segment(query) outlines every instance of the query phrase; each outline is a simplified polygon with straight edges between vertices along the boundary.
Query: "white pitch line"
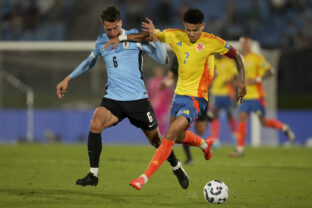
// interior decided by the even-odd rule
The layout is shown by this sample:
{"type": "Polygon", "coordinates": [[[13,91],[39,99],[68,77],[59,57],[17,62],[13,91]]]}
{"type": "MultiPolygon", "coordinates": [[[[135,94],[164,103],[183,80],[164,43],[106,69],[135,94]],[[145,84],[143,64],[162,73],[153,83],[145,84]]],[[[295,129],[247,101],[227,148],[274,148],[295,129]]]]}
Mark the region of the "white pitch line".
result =
{"type": "Polygon", "coordinates": [[[238,167],[265,167],[282,168],[312,168],[312,166],[311,165],[301,164],[290,164],[274,163],[270,164],[260,163],[217,163],[213,165],[223,166],[238,167]]]}

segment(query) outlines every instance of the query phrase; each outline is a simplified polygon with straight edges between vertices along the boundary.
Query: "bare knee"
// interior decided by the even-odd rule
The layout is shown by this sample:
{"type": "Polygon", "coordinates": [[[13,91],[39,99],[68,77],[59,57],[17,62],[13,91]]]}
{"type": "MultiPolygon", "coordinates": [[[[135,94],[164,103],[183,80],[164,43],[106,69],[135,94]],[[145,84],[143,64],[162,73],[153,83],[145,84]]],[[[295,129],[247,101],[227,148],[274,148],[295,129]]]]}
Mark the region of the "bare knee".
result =
{"type": "Polygon", "coordinates": [[[96,121],[92,121],[90,125],[90,132],[95,133],[101,133],[102,131],[102,126],[103,126],[100,122],[96,121]]]}

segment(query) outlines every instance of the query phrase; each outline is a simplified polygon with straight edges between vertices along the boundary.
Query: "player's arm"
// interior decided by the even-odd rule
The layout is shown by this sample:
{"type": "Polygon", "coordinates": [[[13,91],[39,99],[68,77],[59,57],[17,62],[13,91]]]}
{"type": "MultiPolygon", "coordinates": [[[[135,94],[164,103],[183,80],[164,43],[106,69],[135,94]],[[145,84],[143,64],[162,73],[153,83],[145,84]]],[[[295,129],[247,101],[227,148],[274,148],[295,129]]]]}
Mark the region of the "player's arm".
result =
{"type": "Polygon", "coordinates": [[[250,85],[255,85],[262,82],[262,80],[266,79],[272,76],[273,74],[274,76],[275,71],[274,69],[270,67],[270,68],[267,69],[263,74],[264,75],[260,75],[255,78],[249,78],[247,79],[247,83],[250,85]]]}
{"type": "MultiPolygon", "coordinates": [[[[241,101],[239,102],[242,103],[243,98],[246,94],[246,90],[245,75],[245,70],[242,57],[241,56],[237,51],[232,57],[234,60],[236,64],[236,66],[238,73],[237,77],[238,79],[238,88],[237,101],[241,101]]],[[[228,52],[232,53],[231,51],[228,52]]],[[[233,50],[235,50],[234,48],[233,50]]]]}
{"type": "Polygon", "coordinates": [[[73,72],[57,85],[57,95],[60,99],[65,95],[68,85],[69,81],[74,78],[89,70],[95,65],[98,58],[91,53],[88,58],[83,61],[73,72]]]}
{"type": "Polygon", "coordinates": [[[152,58],[161,64],[167,64],[169,61],[168,55],[166,50],[162,44],[158,39],[156,42],[152,42],[148,44],[144,44],[142,45],[142,49],[152,58]]]}
{"type": "Polygon", "coordinates": [[[112,49],[116,48],[120,42],[128,41],[135,42],[145,42],[152,41],[153,39],[150,35],[150,33],[145,31],[142,31],[144,32],[130,34],[126,35],[119,35],[118,37],[110,39],[104,46],[103,48],[104,50],[108,48],[112,45],[112,49]]]}
{"type": "Polygon", "coordinates": [[[143,42],[154,41],[154,42],[158,40],[157,36],[155,34],[155,28],[153,22],[148,18],[144,18],[148,21],[146,22],[142,22],[143,30],[143,31],[139,33],[135,33],[126,35],[119,35],[118,37],[110,39],[105,45],[103,48],[103,49],[107,49],[110,45],[112,45],[112,49],[116,48],[119,43],[124,41],[139,42],[143,42]]]}

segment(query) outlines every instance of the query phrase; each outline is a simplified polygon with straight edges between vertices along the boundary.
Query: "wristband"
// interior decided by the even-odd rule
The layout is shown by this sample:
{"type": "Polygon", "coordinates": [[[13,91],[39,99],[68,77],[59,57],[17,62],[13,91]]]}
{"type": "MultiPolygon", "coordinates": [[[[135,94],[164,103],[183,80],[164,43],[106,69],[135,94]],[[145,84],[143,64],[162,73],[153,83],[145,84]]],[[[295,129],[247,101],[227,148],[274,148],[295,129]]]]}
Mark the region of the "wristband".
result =
{"type": "Polygon", "coordinates": [[[123,34],[124,35],[119,35],[118,37],[120,42],[121,41],[126,41],[127,39],[127,35],[123,34]]]}
{"type": "Polygon", "coordinates": [[[256,76],[256,82],[259,83],[262,81],[262,78],[258,76],[257,78],[256,76]]]}

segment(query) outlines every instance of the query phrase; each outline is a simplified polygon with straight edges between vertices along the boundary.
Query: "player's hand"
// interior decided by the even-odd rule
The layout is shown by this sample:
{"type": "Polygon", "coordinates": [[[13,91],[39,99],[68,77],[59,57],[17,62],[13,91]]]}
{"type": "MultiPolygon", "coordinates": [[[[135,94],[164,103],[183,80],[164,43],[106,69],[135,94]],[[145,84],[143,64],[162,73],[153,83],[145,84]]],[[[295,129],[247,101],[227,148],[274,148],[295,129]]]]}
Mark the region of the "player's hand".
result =
{"type": "Polygon", "coordinates": [[[144,31],[148,32],[150,34],[150,38],[155,42],[159,41],[158,40],[158,39],[155,33],[155,27],[151,19],[150,19],[146,17],[147,18],[145,18],[147,22],[143,22],[142,20],[141,25],[142,23],[143,31],[144,31]]]}
{"type": "Polygon", "coordinates": [[[59,83],[56,87],[57,95],[59,99],[62,99],[66,92],[68,85],[68,81],[70,80],[65,79],[59,83]]]}
{"type": "Polygon", "coordinates": [[[118,45],[120,42],[119,37],[115,37],[117,38],[113,38],[108,41],[104,46],[103,49],[105,50],[106,49],[111,45],[113,45],[111,49],[115,49],[118,45]]]}
{"type": "Polygon", "coordinates": [[[245,83],[240,83],[238,87],[238,92],[237,96],[236,101],[241,103],[242,105],[243,98],[246,94],[246,92],[247,92],[245,83]]]}

